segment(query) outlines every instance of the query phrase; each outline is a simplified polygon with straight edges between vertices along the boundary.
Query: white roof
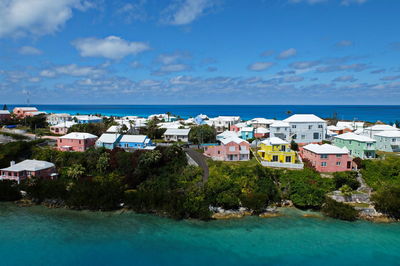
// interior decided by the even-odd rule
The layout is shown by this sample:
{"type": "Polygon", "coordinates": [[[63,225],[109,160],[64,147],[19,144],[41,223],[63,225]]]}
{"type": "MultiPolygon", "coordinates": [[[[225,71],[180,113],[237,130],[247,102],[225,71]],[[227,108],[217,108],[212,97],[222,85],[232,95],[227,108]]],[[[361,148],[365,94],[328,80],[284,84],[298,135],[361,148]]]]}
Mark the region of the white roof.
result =
{"type": "Polygon", "coordinates": [[[75,121],[65,121],[51,127],[57,127],[62,128],[66,127],[64,128],[69,128],[78,123],[74,122],[75,121]]]}
{"type": "Polygon", "coordinates": [[[348,154],[349,152],[350,151],[346,148],[340,148],[336,146],[328,144],[321,144],[323,145],[315,144],[309,144],[303,147],[303,148],[317,154],[348,154]]]}
{"type": "Polygon", "coordinates": [[[248,143],[247,141],[237,137],[228,137],[230,138],[225,138],[221,140],[221,143],[225,145],[231,142],[235,142],[235,143],[239,144],[243,142],[248,143]]]}
{"type": "Polygon", "coordinates": [[[241,123],[237,123],[233,126],[235,126],[239,128],[247,127],[247,124],[243,122],[239,122],[241,123]]]}
{"type": "Polygon", "coordinates": [[[73,132],[58,138],[65,139],[87,139],[96,138],[98,137],[92,134],[81,132],[73,132]]]}
{"type": "Polygon", "coordinates": [[[333,131],[343,130],[345,127],[342,127],[333,125],[329,125],[328,127],[327,125],[327,129],[333,131]]]}
{"type": "Polygon", "coordinates": [[[234,131],[225,131],[217,135],[217,138],[225,138],[238,137],[238,133],[234,131]]]}
{"type": "Polygon", "coordinates": [[[137,143],[141,143],[145,142],[145,141],[148,137],[145,135],[123,135],[120,141],[121,142],[137,143]]]}
{"type": "Polygon", "coordinates": [[[339,127],[353,129],[355,125],[356,128],[362,128],[364,126],[364,122],[360,122],[346,121],[338,121],[336,125],[337,126],[339,127]]]}
{"type": "Polygon", "coordinates": [[[168,128],[164,134],[165,135],[180,135],[180,136],[184,135],[188,135],[190,131],[190,127],[189,129],[180,129],[168,128]]]}
{"type": "Polygon", "coordinates": [[[9,114],[11,113],[7,110],[0,110],[0,114],[9,114]]]}
{"type": "Polygon", "coordinates": [[[158,124],[159,128],[169,129],[167,128],[175,129],[179,129],[177,128],[182,127],[182,124],[180,122],[174,121],[176,122],[163,122],[158,124]]]}
{"type": "Polygon", "coordinates": [[[250,123],[265,124],[272,124],[276,121],[274,119],[258,118],[254,118],[249,121],[250,123]]]}
{"type": "Polygon", "coordinates": [[[253,132],[254,128],[252,127],[243,127],[239,130],[241,131],[246,132],[253,132]]]}
{"type": "Polygon", "coordinates": [[[290,126],[287,122],[281,121],[275,121],[274,123],[269,126],[272,127],[290,127],[290,126]]]}
{"type": "Polygon", "coordinates": [[[366,136],[358,135],[352,132],[347,132],[349,133],[345,133],[334,137],[337,138],[347,140],[353,140],[361,142],[376,142],[375,140],[371,138],[366,136]]]}
{"type": "Polygon", "coordinates": [[[97,116],[89,115],[77,115],[73,117],[77,118],[79,120],[101,120],[102,118],[97,116]]]}
{"type": "Polygon", "coordinates": [[[266,145],[278,145],[289,144],[288,142],[277,137],[271,137],[267,139],[266,139],[261,142],[262,143],[266,145]]]}
{"type": "Polygon", "coordinates": [[[24,111],[38,111],[38,109],[34,107],[16,107],[13,109],[17,108],[20,109],[24,111]]]}
{"type": "Polygon", "coordinates": [[[49,114],[48,117],[70,117],[71,115],[67,113],[56,113],[52,114],[49,114]]]}
{"type": "Polygon", "coordinates": [[[387,137],[396,138],[400,138],[400,131],[398,130],[396,131],[385,131],[375,134],[375,136],[387,137]]]}
{"type": "Polygon", "coordinates": [[[259,127],[255,129],[255,133],[262,134],[263,134],[271,132],[267,129],[263,127],[259,127]]]}
{"type": "Polygon", "coordinates": [[[283,120],[283,121],[288,122],[326,122],[326,121],[313,114],[296,114],[294,115],[293,115],[288,118],[283,120]]]}
{"type": "Polygon", "coordinates": [[[370,126],[372,127],[368,127],[364,130],[380,131],[396,131],[400,129],[397,128],[389,125],[377,124],[379,125],[370,126]]]}
{"type": "Polygon", "coordinates": [[[100,136],[100,137],[97,141],[97,142],[106,143],[113,143],[117,141],[117,140],[120,136],[120,134],[109,134],[105,133],[100,136]]]}
{"type": "Polygon", "coordinates": [[[25,160],[21,162],[13,165],[6,168],[0,169],[4,171],[9,171],[18,172],[26,170],[27,171],[37,171],[50,168],[55,166],[54,164],[46,161],[34,160],[25,160]]]}

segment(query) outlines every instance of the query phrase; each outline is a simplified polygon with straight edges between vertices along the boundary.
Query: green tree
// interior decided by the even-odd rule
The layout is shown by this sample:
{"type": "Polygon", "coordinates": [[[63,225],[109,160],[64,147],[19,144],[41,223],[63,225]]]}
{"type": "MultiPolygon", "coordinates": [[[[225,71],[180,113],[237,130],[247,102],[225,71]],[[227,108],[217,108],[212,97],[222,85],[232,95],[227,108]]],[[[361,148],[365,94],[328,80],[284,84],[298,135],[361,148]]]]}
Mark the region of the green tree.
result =
{"type": "Polygon", "coordinates": [[[397,185],[393,186],[388,186],[380,189],[372,195],[372,200],[377,210],[391,217],[396,219],[400,219],[400,185],[397,185]]]}
{"type": "Polygon", "coordinates": [[[2,111],[3,110],[8,110],[8,106],[5,104],[4,103],[2,111]]]}
{"type": "Polygon", "coordinates": [[[345,220],[350,221],[354,221],[357,219],[359,212],[352,207],[352,206],[339,202],[327,197],[321,209],[322,213],[327,216],[337,219],[345,220]]]}
{"type": "Polygon", "coordinates": [[[211,127],[208,125],[199,125],[201,126],[196,126],[192,127],[189,133],[189,141],[196,144],[209,143],[214,143],[216,140],[216,132],[215,128],[211,127]]]}
{"type": "Polygon", "coordinates": [[[297,143],[293,140],[292,140],[290,144],[290,146],[291,150],[295,151],[299,151],[299,147],[297,143]]]}
{"type": "Polygon", "coordinates": [[[67,168],[66,174],[69,178],[77,180],[78,179],[84,175],[86,169],[80,164],[75,164],[67,168]]]}
{"type": "Polygon", "coordinates": [[[100,173],[104,174],[107,170],[109,166],[109,163],[110,157],[108,153],[105,152],[101,154],[97,161],[97,163],[96,167],[99,173],[100,173]]]}

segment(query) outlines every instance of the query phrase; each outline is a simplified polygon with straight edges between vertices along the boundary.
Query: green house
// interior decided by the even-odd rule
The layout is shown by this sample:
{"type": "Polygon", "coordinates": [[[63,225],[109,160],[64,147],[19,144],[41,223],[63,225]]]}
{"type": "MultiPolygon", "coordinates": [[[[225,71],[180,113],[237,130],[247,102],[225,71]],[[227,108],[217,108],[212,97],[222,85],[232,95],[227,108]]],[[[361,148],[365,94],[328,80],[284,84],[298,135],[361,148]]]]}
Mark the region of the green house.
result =
{"type": "Polygon", "coordinates": [[[358,157],[362,159],[366,159],[375,158],[376,140],[366,136],[358,135],[350,132],[348,133],[342,134],[334,137],[334,144],[339,147],[348,149],[350,154],[354,157],[358,157]]]}

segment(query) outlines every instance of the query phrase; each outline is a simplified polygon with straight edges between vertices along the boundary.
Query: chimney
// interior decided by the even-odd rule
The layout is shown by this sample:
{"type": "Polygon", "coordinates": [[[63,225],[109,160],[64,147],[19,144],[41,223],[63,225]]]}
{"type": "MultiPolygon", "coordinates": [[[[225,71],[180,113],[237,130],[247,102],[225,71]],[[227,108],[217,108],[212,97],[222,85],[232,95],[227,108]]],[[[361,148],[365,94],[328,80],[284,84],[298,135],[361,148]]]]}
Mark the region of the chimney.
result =
{"type": "Polygon", "coordinates": [[[15,161],[10,161],[10,166],[11,166],[15,165],[15,161]]]}

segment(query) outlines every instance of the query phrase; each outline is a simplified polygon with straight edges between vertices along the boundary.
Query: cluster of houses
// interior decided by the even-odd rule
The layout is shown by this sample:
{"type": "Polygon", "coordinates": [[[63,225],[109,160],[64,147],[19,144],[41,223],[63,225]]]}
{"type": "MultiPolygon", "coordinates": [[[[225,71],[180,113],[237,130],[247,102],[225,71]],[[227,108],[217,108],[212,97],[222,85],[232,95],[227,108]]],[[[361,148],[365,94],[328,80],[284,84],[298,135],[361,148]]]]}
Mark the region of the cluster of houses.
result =
{"type": "MultiPolygon", "coordinates": [[[[249,161],[252,153],[263,166],[270,167],[301,169],[306,161],[314,167],[318,172],[328,172],[349,171],[356,167],[352,160],[356,157],[363,159],[371,159],[376,157],[376,151],[395,152],[400,152],[400,130],[394,126],[379,124],[366,127],[364,122],[357,122],[339,121],[334,125],[328,125],[328,122],[312,114],[295,114],[283,120],[256,118],[243,122],[239,116],[221,116],[210,118],[203,114],[184,120],[168,114],[157,114],[144,118],[136,116],[127,116],[115,119],[116,125],[111,126],[103,135],[97,136],[88,133],[78,132],[67,133],[74,124],[98,123],[103,121],[102,117],[91,115],[74,115],[59,113],[45,116],[53,134],[60,135],[57,139],[57,149],[61,151],[73,151],[82,152],[92,147],[111,149],[120,148],[130,151],[140,149],[150,150],[155,148],[155,144],[148,136],[139,134],[141,128],[146,127],[149,120],[159,119],[158,127],[165,130],[163,137],[163,142],[173,142],[188,143],[191,127],[199,125],[208,125],[214,128],[216,132],[216,143],[203,144],[204,155],[214,160],[229,161],[249,161]]],[[[1,170],[0,179],[4,178],[13,179],[19,181],[25,178],[36,176],[47,178],[53,178],[55,174],[54,164],[33,160],[27,160],[18,164],[13,164],[9,167],[1,170]]],[[[20,118],[37,115],[43,113],[32,107],[18,107],[13,110],[14,115],[20,118]]],[[[8,111],[2,111],[0,115],[0,119],[7,119],[8,111]]]]}

